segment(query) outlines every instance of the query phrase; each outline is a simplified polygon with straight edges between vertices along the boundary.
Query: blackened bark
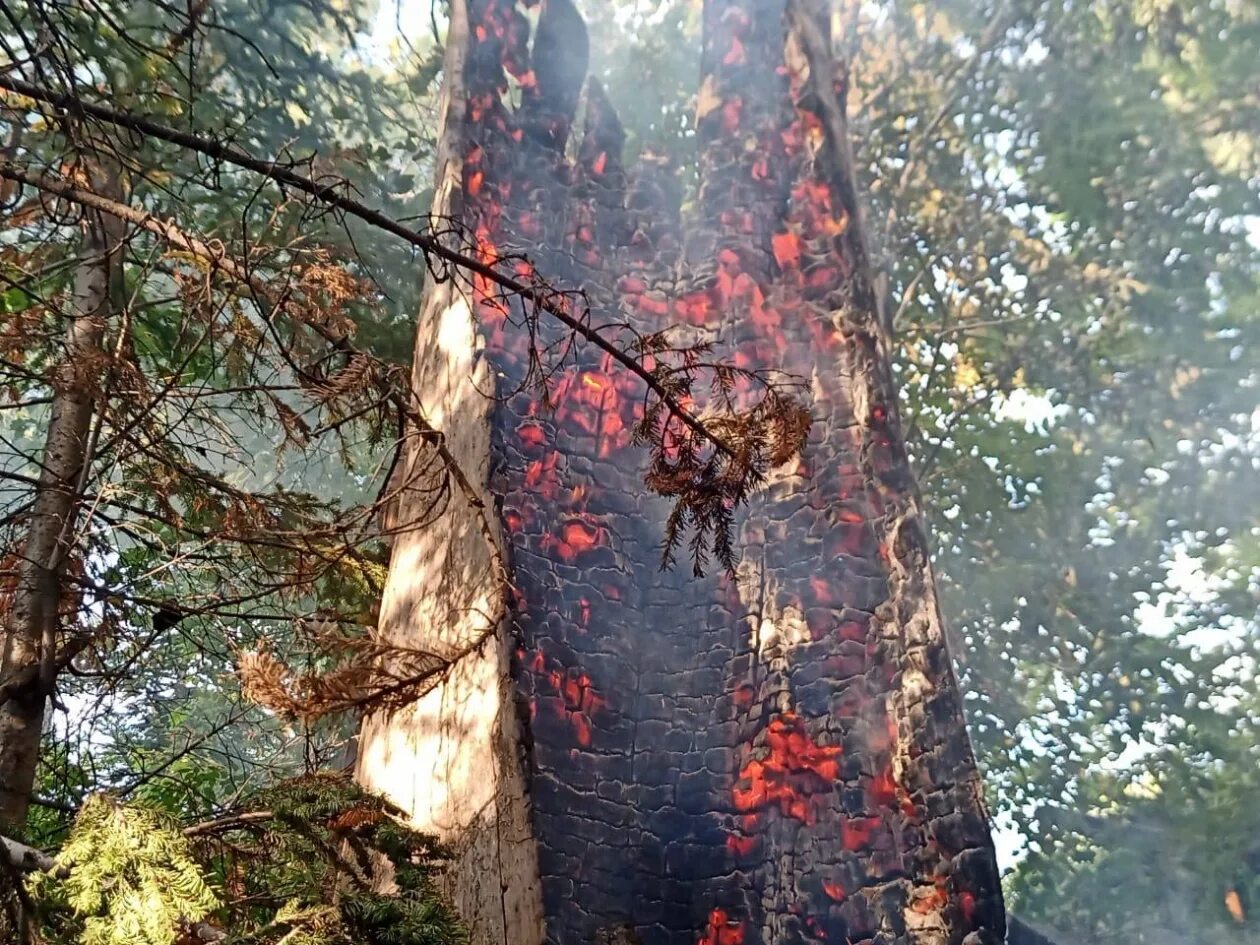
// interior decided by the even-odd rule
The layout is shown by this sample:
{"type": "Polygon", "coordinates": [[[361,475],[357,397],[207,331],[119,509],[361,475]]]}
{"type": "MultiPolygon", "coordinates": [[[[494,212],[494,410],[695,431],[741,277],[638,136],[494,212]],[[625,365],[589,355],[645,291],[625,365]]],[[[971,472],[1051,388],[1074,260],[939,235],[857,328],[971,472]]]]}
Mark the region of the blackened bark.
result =
{"type": "MultiPolygon", "coordinates": [[[[681,219],[677,174],[654,157],[628,169],[622,159],[624,132],[599,85],[537,60],[541,48],[516,0],[454,0],[468,14],[462,220],[485,259],[519,252],[552,284],[585,292],[595,324],[626,320],[644,334],[686,324],[741,368],[791,371],[810,382],[817,421],[801,460],[779,470],[738,518],[741,560],[737,575],[699,579],[655,567],[667,505],[644,496],[630,434],[642,405],[637,383],[596,352],[581,349],[553,380],[550,409],[524,384],[531,366],[530,340],[515,329],[521,315],[482,286],[473,298],[503,399],[492,413],[491,464],[514,559],[517,601],[512,681],[522,704],[531,808],[548,941],[563,945],[615,940],[660,945],[755,945],[865,941],[930,945],[1000,942],[1006,927],[987,819],[939,615],[914,484],[903,444],[889,359],[857,211],[841,95],[827,48],[825,20],[806,0],[707,0],[697,128],[700,193],[689,219],[681,219]]],[[[439,794],[451,790],[445,771],[428,779],[439,794]]],[[[391,724],[381,720],[370,735],[383,745],[391,724]]]]}
{"type": "MultiPolygon", "coordinates": [[[[70,307],[66,313],[63,356],[49,378],[53,399],[37,484],[4,626],[3,652],[0,661],[0,824],[18,824],[24,821],[36,773],[46,706],[67,657],[81,644],[63,639],[62,614],[74,591],[65,579],[74,560],[79,507],[95,400],[104,363],[102,344],[121,277],[124,225],[115,217],[87,210],[83,217],[83,245],[70,307]]],[[[117,177],[94,162],[87,162],[94,190],[114,200],[120,195],[117,177]]]]}

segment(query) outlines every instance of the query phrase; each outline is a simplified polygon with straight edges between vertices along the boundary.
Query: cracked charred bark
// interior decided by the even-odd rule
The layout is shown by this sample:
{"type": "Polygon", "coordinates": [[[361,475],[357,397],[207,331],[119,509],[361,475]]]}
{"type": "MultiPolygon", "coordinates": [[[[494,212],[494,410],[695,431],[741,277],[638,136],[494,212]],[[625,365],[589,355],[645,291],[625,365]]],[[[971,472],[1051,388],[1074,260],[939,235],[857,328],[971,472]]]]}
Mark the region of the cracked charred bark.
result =
{"type": "MultiPolygon", "coordinates": [[[[55,689],[56,677],[83,641],[65,638],[62,620],[75,595],[67,577],[74,562],[78,510],[87,466],[94,400],[103,363],[102,344],[120,282],[124,225],[113,216],[87,211],[82,218],[83,243],[65,328],[63,353],[49,380],[53,398],[38,480],[5,617],[3,651],[0,655],[0,824],[19,824],[24,820],[36,774],[46,706],[55,689]]],[[[120,188],[116,176],[96,162],[84,162],[93,189],[108,197],[116,197],[120,188]]]]}
{"type": "MultiPolygon", "coordinates": [[[[758,945],[783,942],[998,943],[1006,926],[988,823],[940,619],[915,488],[903,444],[889,354],[857,210],[844,112],[843,74],[830,59],[825,17],[805,0],[709,0],[704,6],[704,49],[697,106],[698,200],[683,214],[675,171],[650,154],[626,168],[621,125],[599,83],[536,57],[587,44],[569,0],[454,0],[438,209],[464,224],[486,259],[517,252],[552,283],[586,292],[594,322],[626,321],[645,334],[679,323],[742,367],[789,370],[810,380],[816,424],[802,457],[776,473],[738,518],[741,561],[736,575],[701,578],[656,568],[667,504],[642,494],[630,432],[642,408],[634,383],[597,352],[579,351],[555,378],[549,411],[524,383],[530,364],[529,340],[513,327],[520,319],[481,286],[432,285],[416,337],[416,389],[499,504],[515,573],[514,611],[497,636],[455,676],[412,708],[368,719],[360,742],[359,775],[458,847],[447,882],[479,941],[501,943],[640,941],[654,945],[758,945]]],[[[495,594],[464,512],[453,508],[441,528],[397,545],[383,615],[384,631],[410,641],[453,643],[472,634],[495,594]]]]}

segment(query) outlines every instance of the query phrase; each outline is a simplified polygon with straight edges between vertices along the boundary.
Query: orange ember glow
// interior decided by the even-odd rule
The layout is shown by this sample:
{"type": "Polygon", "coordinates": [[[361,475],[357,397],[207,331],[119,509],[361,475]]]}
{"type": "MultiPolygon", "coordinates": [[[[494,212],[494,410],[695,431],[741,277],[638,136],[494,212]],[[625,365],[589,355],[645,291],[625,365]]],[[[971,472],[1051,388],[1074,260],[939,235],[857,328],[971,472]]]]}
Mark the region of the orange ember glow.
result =
{"type": "Polygon", "coordinates": [[[724,909],[717,908],[711,912],[706,930],[698,940],[698,945],[743,945],[745,934],[745,922],[732,920],[724,909]]]}
{"type": "Polygon", "coordinates": [[[830,880],[824,880],[822,885],[824,893],[830,898],[837,902],[842,902],[846,899],[848,894],[844,888],[840,883],[830,880]]]}
{"type": "Polygon", "coordinates": [[[601,151],[592,163],[591,168],[596,175],[601,175],[605,173],[607,162],[607,153],[601,151]]]}
{"type": "Polygon", "coordinates": [[[801,253],[800,241],[793,232],[775,233],[771,239],[774,256],[781,268],[786,269],[799,268],[801,253]]]}
{"type": "Polygon", "coordinates": [[[969,923],[973,920],[976,902],[973,892],[963,890],[958,897],[959,906],[965,921],[969,923]]]}
{"type": "Polygon", "coordinates": [[[867,628],[864,623],[857,621],[845,621],[840,624],[837,633],[839,639],[860,642],[865,640],[867,636],[867,628]]]}
{"type": "Polygon", "coordinates": [[[733,789],[733,802],[737,810],[749,812],[775,804],[783,814],[808,824],[817,823],[818,809],[812,798],[829,794],[840,773],[838,757],[842,754],[841,746],[820,746],[810,737],[799,717],[791,712],[772,719],[767,731],[768,757],[751,760],[740,772],[740,779],[733,789]]]}
{"type": "Polygon", "coordinates": [[[726,839],[726,845],[728,850],[733,854],[737,856],[746,856],[752,853],[759,844],[758,838],[733,834],[729,834],[726,839]]]}
{"type": "Polygon", "coordinates": [[[868,787],[867,795],[870,806],[874,808],[891,807],[897,799],[897,789],[890,770],[886,770],[874,778],[868,787]]]}
{"type": "MultiPolygon", "coordinates": [[[[591,746],[593,732],[592,721],[595,714],[607,706],[607,701],[594,688],[591,678],[580,670],[566,669],[552,661],[553,668],[547,669],[548,661],[541,651],[535,651],[527,664],[539,683],[558,695],[559,700],[548,700],[549,704],[561,718],[566,719],[573,731],[575,739],[582,748],[591,746]]],[[[533,717],[537,717],[535,704],[533,717]]]]}
{"type": "Polygon", "coordinates": [[[597,528],[580,521],[570,521],[563,526],[562,533],[562,540],[577,552],[589,551],[602,543],[602,529],[597,528]]]}
{"type": "Polygon", "coordinates": [[[552,452],[545,459],[535,460],[528,465],[525,475],[525,485],[539,495],[547,499],[553,499],[561,488],[557,468],[559,454],[552,452]]]}
{"type": "Polygon", "coordinates": [[[723,58],[723,63],[727,65],[734,65],[743,64],[746,60],[746,55],[745,48],[741,41],[737,38],[733,38],[732,43],[730,48],[723,58]]]}
{"type": "Polygon", "coordinates": [[[928,891],[919,892],[915,897],[911,905],[912,910],[923,915],[928,915],[938,910],[948,902],[948,895],[939,883],[935,888],[928,891]]]}
{"type": "Polygon", "coordinates": [[[858,818],[844,818],[841,822],[841,837],[843,846],[847,850],[855,852],[870,848],[874,832],[880,827],[880,817],[860,817],[858,818]]]}
{"type": "Polygon", "coordinates": [[[539,447],[544,445],[546,441],[546,435],[544,430],[541,425],[535,422],[526,422],[517,427],[517,431],[518,437],[523,445],[534,447],[539,447]]]}

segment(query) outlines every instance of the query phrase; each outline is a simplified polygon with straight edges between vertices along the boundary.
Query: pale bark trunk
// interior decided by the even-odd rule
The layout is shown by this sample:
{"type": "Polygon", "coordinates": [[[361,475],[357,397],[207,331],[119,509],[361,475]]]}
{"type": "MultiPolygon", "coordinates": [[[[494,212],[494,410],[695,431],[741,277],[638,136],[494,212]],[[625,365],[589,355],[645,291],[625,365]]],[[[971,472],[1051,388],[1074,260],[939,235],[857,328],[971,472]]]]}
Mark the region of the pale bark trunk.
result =
{"type": "MultiPolygon", "coordinates": [[[[25,819],[37,769],[45,711],[67,651],[58,652],[61,604],[67,591],[66,578],[73,556],[79,508],[98,378],[103,364],[102,345],[120,276],[123,224],[113,217],[89,211],[84,216],[83,248],[66,325],[63,356],[50,378],[53,400],[41,464],[41,469],[24,542],[20,548],[17,578],[4,631],[3,657],[0,674],[0,823],[17,824],[25,819]]],[[[92,164],[93,187],[107,197],[118,197],[119,183],[113,173],[92,164]]]]}
{"type": "MultiPolygon", "coordinates": [[[[386,636],[444,654],[466,653],[417,703],[397,712],[371,714],[364,722],[357,748],[356,770],[359,781],[407,810],[415,826],[451,844],[452,859],[440,882],[464,920],[476,945],[538,945],[544,933],[536,853],[528,822],[525,775],[519,751],[521,736],[509,673],[511,647],[497,537],[487,536],[483,508],[472,507],[463,491],[454,488],[440,515],[430,515],[445,469],[422,440],[414,437],[401,459],[394,483],[398,496],[389,527],[397,530],[381,612],[381,627],[386,636]]],[[[412,379],[416,409],[444,436],[450,454],[489,508],[490,413],[495,379],[480,355],[483,346],[466,277],[429,281],[419,313],[412,379]]],[[[439,219],[460,219],[463,211],[464,124],[468,105],[464,83],[469,27],[465,3],[451,3],[432,214],[439,219]]]]}

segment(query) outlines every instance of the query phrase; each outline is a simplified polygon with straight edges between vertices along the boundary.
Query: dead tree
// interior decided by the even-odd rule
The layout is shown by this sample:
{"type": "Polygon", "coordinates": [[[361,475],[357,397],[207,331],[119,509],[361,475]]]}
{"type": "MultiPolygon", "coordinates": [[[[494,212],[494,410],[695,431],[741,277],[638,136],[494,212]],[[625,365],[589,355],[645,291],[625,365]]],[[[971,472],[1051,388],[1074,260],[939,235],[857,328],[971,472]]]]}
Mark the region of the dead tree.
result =
{"type": "MultiPolygon", "coordinates": [[[[383,631],[403,642],[462,656],[436,689],[410,707],[371,715],[361,732],[358,775],[458,848],[447,886],[480,943],[632,941],[686,945],[757,945],[785,942],[998,943],[1006,925],[987,819],[937,604],[918,500],[903,443],[888,347],[862,232],[845,121],[843,73],[831,59],[825,17],[806,0],[707,0],[696,116],[699,196],[684,214],[676,170],[650,154],[626,168],[622,129],[599,84],[563,57],[586,48],[585,30],[568,0],[452,0],[436,210],[465,225],[486,260],[519,253],[518,270],[583,293],[582,318],[629,325],[646,363],[667,346],[657,333],[673,325],[696,351],[709,345],[749,375],[715,371],[712,392],[689,392],[698,413],[752,396],[748,378],[784,369],[806,380],[813,400],[813,425],[803,454],[770,470],[745,506],[695,496],[682,516],[641,488],[633,431],[662,424],[649,479],[667,497],[700,489],[705,469],[668,413],[656,412],[604,355],[530,320],[528,310],[481,280],[432,284],[419,319],[413,390],[500,522],[514,589],[505,601],[475,515],[453,506],[438,525],[398,540],[383,608],[383,631]],[[659,568],[659,550],[727,518],[733,528],[735,569],[702,578],[659,568]],[[527,380],[548,373],[547,397],[527,380]]],[[[423,456],[409,466],[422,493],[423,456]]]]}

